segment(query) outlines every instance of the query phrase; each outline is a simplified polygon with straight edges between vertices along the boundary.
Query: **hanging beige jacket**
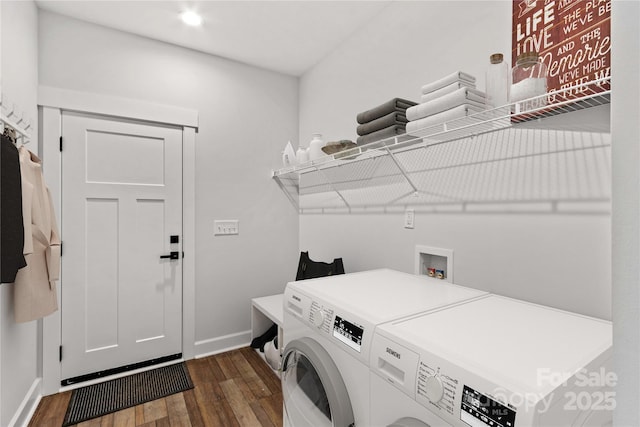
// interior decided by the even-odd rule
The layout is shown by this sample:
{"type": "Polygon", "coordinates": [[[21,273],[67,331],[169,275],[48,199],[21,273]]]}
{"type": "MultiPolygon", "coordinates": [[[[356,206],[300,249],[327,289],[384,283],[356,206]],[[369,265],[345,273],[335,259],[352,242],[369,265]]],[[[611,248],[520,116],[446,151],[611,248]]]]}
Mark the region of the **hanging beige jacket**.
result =
{"type": "Polygon", "coordinates": [[[38,319],[52,313],[58,309],[56,286],[55,281],[59,279],[60,265],[60,239],[51,197],[49,191],[44,182],[41,160],[23,146],[19,150],[22,184],[23,213],[25,236],[24,254],[28,266],[19,270],[14,284],[14,309],[16,322],[25,322],[38,319]]]}

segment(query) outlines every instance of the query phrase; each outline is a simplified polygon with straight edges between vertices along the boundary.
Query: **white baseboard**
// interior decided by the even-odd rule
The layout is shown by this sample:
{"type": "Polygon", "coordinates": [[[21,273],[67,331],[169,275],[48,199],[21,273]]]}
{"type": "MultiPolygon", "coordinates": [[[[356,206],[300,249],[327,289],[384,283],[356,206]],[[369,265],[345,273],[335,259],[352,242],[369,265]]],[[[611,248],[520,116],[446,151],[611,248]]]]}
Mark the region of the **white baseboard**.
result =
{"type": "Polygon", "coordinates": [[[251,340],[251,331],[244,331],[239,333],[231,334],[219,337],[198,341],[195,344],[195,357],[199,358],[221,353],[243,347],[248,346],[251,340]]]}
{"type": "Polygon", "coordinates": [[[21,403],[9,424],[9,427],[27,427],[42,397],[41,390],[42,378],[36,378],[32,384],[32,385],[24,397],[21,403]]]}

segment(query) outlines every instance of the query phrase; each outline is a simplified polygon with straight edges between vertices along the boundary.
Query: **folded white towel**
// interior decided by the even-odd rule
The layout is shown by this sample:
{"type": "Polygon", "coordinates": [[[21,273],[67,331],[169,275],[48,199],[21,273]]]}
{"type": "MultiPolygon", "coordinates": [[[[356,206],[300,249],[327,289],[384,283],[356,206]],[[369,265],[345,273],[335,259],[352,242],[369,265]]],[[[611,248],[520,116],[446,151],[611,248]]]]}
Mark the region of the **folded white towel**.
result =
{"type": "Polygon", "coordinates": [[[456,82],[465,82],[470,84],[475,85],[476,79],[475,77],[467,73],[461,71],[457,71],[438,80],[428,84],[422,86],[422,94],[426,94],[434,91],[456,82]]]}
{"type": "Polygon", "coordinates": [[[457,121],[469,115],[483,111],[483,109],[467,104],[463,104],[437,114],[426,117],[413,121],[408,122],[406,126],[406,133],[415,136],[425,136],[462,126],[466,123],[457,121]],[[454,121],[446,130],[443,125],[443,124],[450,121],[454,121]]]}
{"type": "Polygon", "coordinates": [[[424,103],[434,99],[445,95],[455,91],[461,88],[467,87],[470,88],[475,89],[475,84],[470,83],[463,81],[458,81],[460,82],[455,82],[442,88],[436,90],[427,94],[422,94],[419,102],[424,103]]]}
{"type": "Polygon", "coordinates": [[[443,112],[457,106],[464,104],[470,104],[480,108],[486,108],[484,94],[480,91],[466,87],[463,87],[453,92],[427,102],[411,107],[406,110],[406,116],[408,120],[412,121],[443,112]]]}

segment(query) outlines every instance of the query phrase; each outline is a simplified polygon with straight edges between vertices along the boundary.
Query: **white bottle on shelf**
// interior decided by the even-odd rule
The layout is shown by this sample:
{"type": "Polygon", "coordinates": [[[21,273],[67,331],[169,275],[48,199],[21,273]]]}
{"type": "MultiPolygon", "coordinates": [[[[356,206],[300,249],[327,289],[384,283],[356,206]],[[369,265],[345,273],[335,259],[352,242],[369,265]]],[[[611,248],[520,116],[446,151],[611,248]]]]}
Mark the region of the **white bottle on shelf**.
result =
{"type": "Polygon", "coordinates": [[[504,62],[502,53],[495,53],[490,56],[490,63],[486,71],[486,95],[488,108],[495,108],[507,105],[509,102],[509,83],[510,71],[508,65],[504,62]]]}
{"type": "Polygon", "coordinates": [[[325,144],[322,139],[322,135],[318,133],[313,134],[313,138],[309,145],[309,160],[316,160],[326,155],[322,150],[325,144]]]}
{"type": "Polygon", "coordinates": [[[296,153],[297,164],[302,164],[308,162],[309,158],[308,149],[306,149],[301,146],[300,145],[296,153]]]}
{"type": "Polygon", "coordinates": [[[291,142],[289,141],[285,147],[285,148],[282,154],[282,158],[283,164],[285,167],[295,165],[297,162],[296,158],[296,154],[293,149],[291,142]]]}

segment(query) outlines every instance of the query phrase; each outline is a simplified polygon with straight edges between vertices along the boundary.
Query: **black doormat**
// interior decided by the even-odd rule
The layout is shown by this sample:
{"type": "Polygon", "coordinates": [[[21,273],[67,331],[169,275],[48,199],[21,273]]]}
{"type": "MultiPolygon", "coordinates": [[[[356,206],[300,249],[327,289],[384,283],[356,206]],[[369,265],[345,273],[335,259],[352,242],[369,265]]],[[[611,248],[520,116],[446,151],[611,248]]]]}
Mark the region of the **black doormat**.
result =
{"type": "Polygon", "coordinates": [[[179,363],[92,385],[77,389],[73,391],[62,427],[69,426],[90,419],[99,417],[111,413],[193,388],[193,384],[185,363],[179,363]]]}

